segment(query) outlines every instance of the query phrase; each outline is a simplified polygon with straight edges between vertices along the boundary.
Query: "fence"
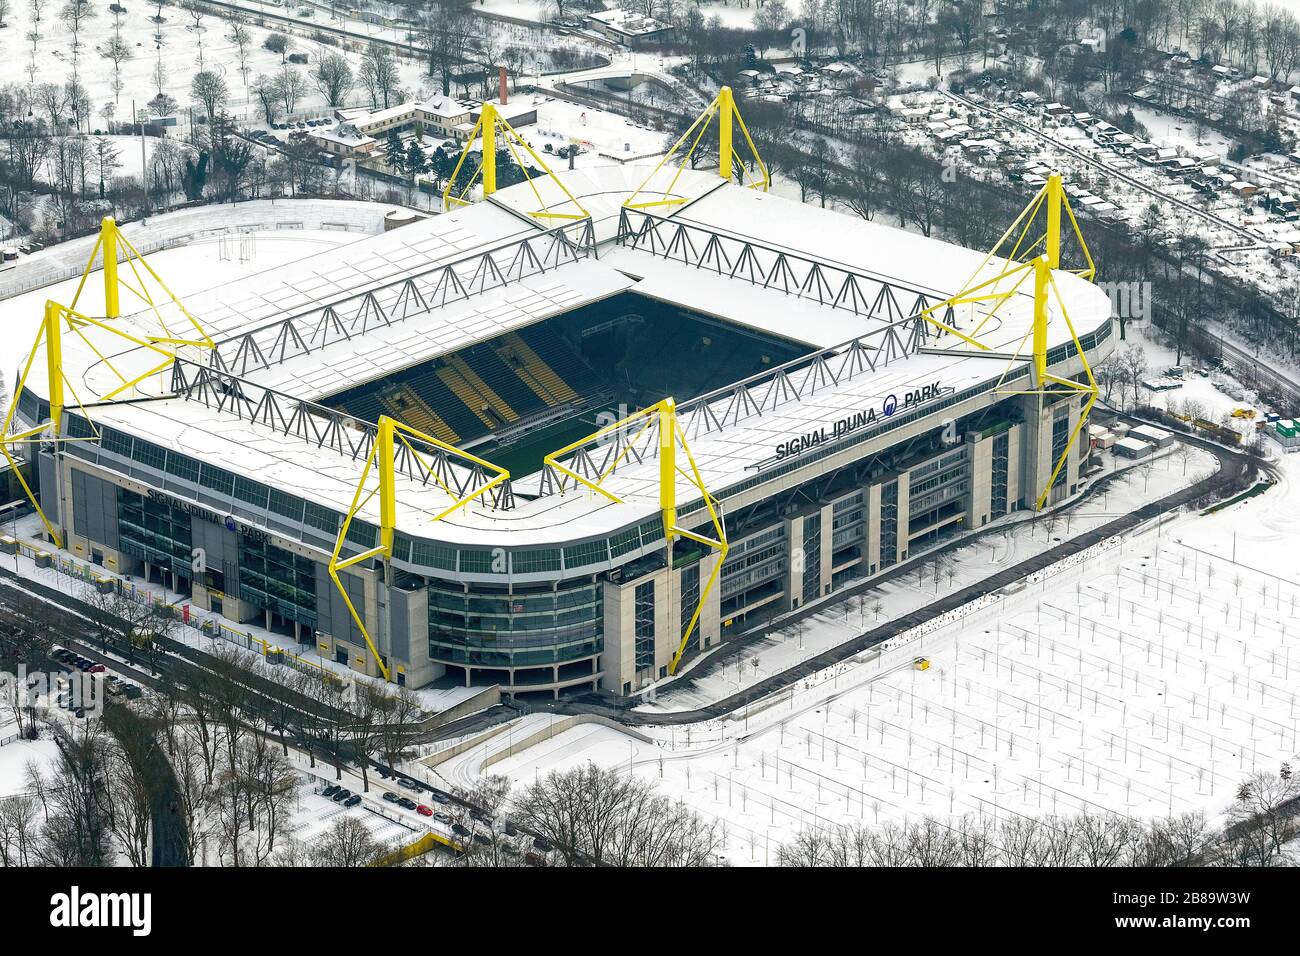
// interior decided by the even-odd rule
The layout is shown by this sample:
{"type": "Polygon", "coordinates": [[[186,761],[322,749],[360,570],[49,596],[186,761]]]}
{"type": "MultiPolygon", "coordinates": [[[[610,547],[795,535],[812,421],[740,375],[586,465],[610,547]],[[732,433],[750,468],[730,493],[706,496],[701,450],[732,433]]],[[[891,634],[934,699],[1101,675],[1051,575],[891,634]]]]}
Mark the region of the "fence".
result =
{"type": "MultiPolygon", "coordinates": [[[[300,656],[253,634],[232,628],[215,616],[206,616],[188,603],[180,604],[166,601],[162,596],[136,584],[96,570],[96,566],[84,564],[66,555],[56,554],[50,564],[50,568],[68,577],[91,584],[111,579],[118,594],[138,604],[166,610],[170,616],[182,624],[211,638],[224,640],[258,654],[263,658],[287,664],[307,673],[318,674],[327,671],[323,664],[300,656]]],[[[35,560],[38,553],[50,554],[42,549],[20,540],[17,547],[21,554],[35,560]]]]}

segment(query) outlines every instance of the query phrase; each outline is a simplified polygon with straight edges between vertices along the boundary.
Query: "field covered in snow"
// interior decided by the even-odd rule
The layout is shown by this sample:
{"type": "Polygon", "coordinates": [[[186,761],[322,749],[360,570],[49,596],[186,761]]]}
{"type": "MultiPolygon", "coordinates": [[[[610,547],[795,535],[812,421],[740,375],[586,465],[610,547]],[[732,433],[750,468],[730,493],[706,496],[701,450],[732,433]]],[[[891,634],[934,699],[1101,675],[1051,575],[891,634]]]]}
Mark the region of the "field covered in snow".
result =
{"type": "MultiPolygon", "coordinates": [[[[770,862],[769,849],[804,827],[971,814],[984,818],[1113,812],[1145,820],[1196,809],[1217,817],[1243,780],[1256,770],[1274,770],[1297,753],[1296,677],[1300,675],[1300,583],[1244,568],[1184,540],[1200,518],[1190,517],[1148,530],[1056,575],[901,646],[865,653],[727,720],[649,729],[657,747],[604,727],[575,727],[490,768],[522,781],[588,760],[632,768],[726,827],[730,858],[737,863],[770,862]],[[930,659],[928,671],[913,668],[918,655],[930,659]]],[[[1266,497],[1238,508],[1269,510],[1266,497]]]]}
{"type": "MultiPolygon", "coordinates": [[[[1117,814],[1144,821],[1195,810],[1219,821],[1241,783],[1257,771],[1273,772],[1300,753],[1300,576],[1293,549],[1300,534],[1300,455],[1277,460],[1278,481],[1269,491],[1213,513],[1179,512],[1033,575],[1022,590],[986,596],[928,626],[871,649],[720,720],[639,728],[652,744],[604,725],[581,725],[553,734],[510,756],[489,756],[504,746],[505,735],[448,762],[441,772],[462,785],[480,773],[503,773],[521,783],[590,761],[640,774],[724,827],[731,863],[774,863],[776,847],[803,829],[920,818],[998,820],[1073,814],[1117,814]],[[928,670],[913,667],[918,656],[930,660],[928,670]]],[[[721,697],[858,634],[880,614],[882,620],[932,599],[937,584],[925,574],[910,574],[861,602],[832,604],[805,626],[758,642],[737,662],[681,691],[663,693],[641,712],[671,714],[721,697]]],[[[1141,478],[1130,477],[1128,491],[1112,492],[1112,514],[1176,487],[1184,464],[1169,456],[1150,470],[1168,484],[1144,492],[1141,478]]],[[[988,574],[999,546],[983,543],[957,558],[958,575],[937,585],[940,592],[988,574]]],[[[1202,378],[1187,388],[1218,414],[1234,404],[1202,378]]],[[[1042,536],[1008,529],[1021,557],[1045,543],[1042,536]]],[[[550,719],[533,714],[510,730],[515,740],[550,719]]],[[[1209,464],[1192,457],[1188,477],[1209,464]]]]}

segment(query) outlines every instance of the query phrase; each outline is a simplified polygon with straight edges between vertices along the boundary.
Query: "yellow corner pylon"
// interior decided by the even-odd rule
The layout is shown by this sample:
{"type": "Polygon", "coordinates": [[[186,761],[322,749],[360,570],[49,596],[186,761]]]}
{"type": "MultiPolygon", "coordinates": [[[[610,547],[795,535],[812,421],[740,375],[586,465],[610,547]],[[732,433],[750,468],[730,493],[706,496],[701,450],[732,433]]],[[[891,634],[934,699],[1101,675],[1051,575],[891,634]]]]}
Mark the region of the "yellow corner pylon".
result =
{"type": "Polygon", "coordinates": [[[431,519],[437,522],[508,480],[510,476],[507,470],[445,443],[388,416],[380,416],[376,436],[362,471],[353,500],[340,529],[328,567],[328,572],[372,654],[385,680],[391,680],[390,671],[340,578],[339,572],[376,557],[386,562],[392,559],[396,513],[395,480],[395,457],[398,441],[420,466],[423,473],[452,499],[452,503],[431,519]],[[408,438],[465,460],[492,474],[491,478],[478,487],[464,494],[458,494],[444,480],[438,469],[430,465],[408,438]],[[379,499],[380,517],[380,544],[346,559],[340,558],[351,523],[360,509],[377,495],[379,499]],[[373,468],[379,477],[376,486],[367,492],[367,481],[373,468]]]}
{"type": "Polygon", "coordinates": [[[485,198],[497,191],[496,174],[496,161],[498,133],[524,175],[537,200],[539,208],[528,214],[539,219],[579,220],[588,218],[589,214],[541,158],[499,113],[494,104],[485,102],[479,119],[469,137],[442,195],[444,212],[470,204],[467,197],[476,182],[481,181],[483,194],[485,198]],[[543,198],[520,155],[520,149],[526,152],[560,189],[575,209],[570,212],[552,211],[543,198]],[[452,195],[453,187],[476,139],[481,140],[480,165],[458,195],[452,195]]]}
{"type": "Polygon", "coordinates": [[[669,673],[674,674],[693,634],[708,596],[715,585],[729,547],[719,504],[706,487],[677,418],[675,401],[670,397],[630,415],[544,457],[544,467],[554,468],[589,489],[616,503],[624,503],[623,499],[603,486],[606,481],[649,429],[658,425],[659,483],[659,503],[664,525],[670,575],[673,542],[680,537],[701,544],[718,553],[719,557],[701,591],[698,603],[669,666],[669,673]],[[591,443],[623,431],[638,422],[644,422],[600,475],[591,480],[562,464],[558,459],[591,443]],[[712,539],[678,525],[676,503],[676,480],[680,473],[702,494],[716,537],[712,539]],[[689,473],[677,465],[677,453],[680,448],[690,467],[689,473]]]}
{"type": "MultiPolygon", "coordinates": [[[[748,188],[760,188],[765,191],[770,187],[770,174],[762,160],[738,109],[731,88],[724,86],[715,98],[673,146],[659,163],[623,204],[628,209],[646,209],[659,206],[675,206],[686,202],[688,198],[672,195],[676,184],[706,132],[714,115],[718,117],[719,151],[718,174],[725,180],[730,180],[735,171],[734,127],[738,125],[760,175],[745,184],[748,188]],[[682,146],[694,133],[694,139],[683,155],[671,180],[663,190],[646,188],[659,171],[669,164],[682,146]],[[662,198],[637,203],[637,197],[645,190],[662,198]]],[[[741,168],[742,183],[747,173],[742,163],[741,168]]]]}
{"type": "Polygon", "coordinates": [[[40,326],[0,428],[0,453],[17,476],[26,497],[31,502],[53,544],[62,548],[62,539],[40,506],[37,498],[17,468],[17,462],[10,450],[11,445],[33,445],[49,441],[98,440],[99,434],[87,411],[98,403],[82,403],[64,369],[63,335],[74,334],[118,380],[119,384],[97,400],[106,403],[170,366],[178,356],[173,349],[185,346],[210,349],[215,344],[132,244],[122,235],[112,217],[105,217],[69,307],[48,299],[40,326]],[[39,352],[44,348],[50,419],[17,433],[11,432],[21,396],[26,389],[39,352]],[[162,361],[139,374],[123,373],[87,333],[95,329],[162,357],[162,361]],[[140,264],[183,314],[197,333],[197,338],[181,338],[171,333],[136,264],[140,264]],[[119,319],[122,287],[138,296],[155,314],[163,334],[155,336],[112,320],[119,319]],[[76,310],[76,306],[87,281],[102,253],[106,316],[97,318],[76,310]],[[93,435],[84,439],[71,439],[62,434],[62,417],[68,391],[90,425],[93,435]],[[125,248],[129,254],[124,261],[132,271],[136,282],[134,286],[120,277],[119,248],[125,248]]]}
{"type": "Polygon", "coordinates": [[[990,349],[976,337],[1001,306],[1015,296],[1026,281],[1032,279],[1033,313],[1031,328],[1013,354],[996,388],[1000,394],[1049,394],[1065,389],[1087,395],[1079,419],[1035,506],[1040,511],[1080,434],[1098,395],[1098,387],[1052,274],[1061,268],[1061,212],[1064,208],[1086,266],[1066,270],[1092,282],[1097,270],[1064,190],[1060,173],[1053,173],[1040,191],[995,244],[959,293],[920,312],[925,321],[983,351],[990,349]],[[1053,300],[1068,331],[1082,366],[1086,383],[1057,376],[1047,371],[1048,328],[1053,300]],[[986,309],[984,316],[970,332],[963,332],[935,317],[934,312],[959,306],[977,304],[986,309]],[[1021,390],[1005,390],[1002,386],[1010,372],[1017,366],[1026,341],[1031,341],[1033,388],[1021,390]],[[1004,264],[992,278],[979,278],[1013,235],[1016,240],[1003,256],[1004,264]],[[1044,221],[1042,234],[1038,236],[1035,226],[1041,215],[1044,221]]]}
{"type": "Polygon", "coordinates": [[[199,323],[121,231],[112,217],[104,217],[95,243],[69,306],[70,311],[76,311],[82,291],[98,260],[102,258],[105,299],[105,318],[119,318],[121,312],[121,290],[131,291],[155,317],[163,334],[147,336],[150,341],[161,344],[210,348],[215,344],[199,323]],[[151,294],[145,275],[153,279],[168,301],[175,306],[188,322],[196,337],[182,338],[172,333],[160,308],[162,297],[151,294]],[[134,283],[121,278],[121,265],[129,267],[134,283]],[[125,250],[127,254],[120,264],[118,260],[119,250],[125,250]]]}

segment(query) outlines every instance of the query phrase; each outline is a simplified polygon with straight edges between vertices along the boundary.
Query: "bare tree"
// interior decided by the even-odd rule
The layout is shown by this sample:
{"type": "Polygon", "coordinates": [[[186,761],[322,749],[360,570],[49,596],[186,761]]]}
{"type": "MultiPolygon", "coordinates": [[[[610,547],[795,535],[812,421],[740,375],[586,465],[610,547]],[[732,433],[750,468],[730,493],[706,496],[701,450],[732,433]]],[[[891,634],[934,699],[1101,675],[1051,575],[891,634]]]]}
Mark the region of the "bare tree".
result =
{"type": "Polygon", "coordinates": [[[344,56],[334,52],[325,52],[319,58],[310,76],[317,89],[325,99],[329,107],[345,106],[346,99],[354,84],[355,80],[352,70],[344,56]]]}
{"type": "Polygon", "coordinates": [[[715,823],[707,823],[685,807],[655,792],[652,784],[635,777],[629,777],[616,770],[589,764],[563,772],[554,771],[524,790],[512,803],[512,814],[521,828],[546,838],[569,866],[716,866],[723,843],[715,823]]]}
{"type": "Polygon", "coordinates": [[[236,46],[240,73],[246,90],[248,89],[248,78],[251,71],[249,64],[249,54],[252,41],[251,31],[242,23],[234,22],[231,26],[231,31],[228,35],[228,39],[236,46]]]}
{"type": "Polygon", "coordinates": [[[201,71],[193,77],[190,89],[192,99],[203,107],[210,126],[214,123],[218,112],[230,98],[227,85],[222,77],[212,71],[201,71]]]}
{"type": "Polygon", "coordinates": [[[345,815],[336,820],[321,840],[308,851],[309,858],[316,867],[360,867],[370,865],[380,856],[384,848],[376,842],[369,829],[355,816],[345,815]]]}
{"type": "Polygon", "coordinates": [[[396,91],[400,78],[396,62],[389,48],[372,40],[364,52],[358,78],[370,99],[372,107],[389,108],[390,99],[396,91]]]}

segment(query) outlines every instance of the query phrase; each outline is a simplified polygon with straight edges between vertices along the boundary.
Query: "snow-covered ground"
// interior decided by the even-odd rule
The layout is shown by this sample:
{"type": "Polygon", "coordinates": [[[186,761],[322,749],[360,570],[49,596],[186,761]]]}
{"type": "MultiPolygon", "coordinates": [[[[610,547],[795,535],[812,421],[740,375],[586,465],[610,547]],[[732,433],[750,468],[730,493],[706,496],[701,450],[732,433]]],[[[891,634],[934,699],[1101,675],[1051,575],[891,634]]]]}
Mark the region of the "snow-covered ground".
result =
{"type": "MultiPolygon", "coordinates": [[[[989,597],[908,642],[859,655],[722,720],[641,729],[656,740],[652,745],[603,725],[586,724],[562,731],[487,768],[522,782],[590,760],[644,776],[726,828],[728,857],[740,865],[772,862],[775,846],[802,828],[930,815],[997,817],[1110,812],[1146,819],[1196,809],[1218,819],[1241,781],[1255,771],[1273,771],[1300,751],[1296,682],[1300,677],[1300,573],[1293,546],[1300,533],[1300,455],[1280,459],[1281,481],[1268,492],[1212,514],[1184,513],[1151,524],[1053,573],[1043,572],[1019,592],[989,597]],[[919,655],[931,661],[927,671],[912,666],[919,655]]],[[[855,604],[830,608],[796,632],[755,648],[760,677],[857,632],[875,611],[855,604]]],[[[463,783],[482,771],[483,759],[507,746],[505,734],[442,765],[442,776],[463,783]]],[[[657,707],[676,710],[738,688],[735,666],[677,702],[661,694],[657,707]]],[[[882,618],[933,590],[933,578],[912,579],[881,596],[882,618]]],[[[1201,378],[1185,386],[1217,416],[1235,404],[1201,378]]],[[[555,718],[531,714],[509,730],[515,740],[555,718]]],[[[996,557],[987,544],[972,547],[963,575],[996,557]]],[[[1182,463],[1170,458],[1151,469],[1151,482],[1181,474],[1182,463]]],[[[741,684],[754,681],[750,666],[742,666],[741,684]]],[[[1151,344],[1154,364],[1164,356],[1151,344]]]]}
{"type": "MultiPolygon", "coordinates": [[[[0,745],[0,799],[26,792],[27,767],[30,762],[43,768],[53,763],[57,755],[57,748],[52,737],[45,735],[34,741],[16,739],[0,745]]],[[[6,740],[14,735],[17,729],[13,722],[0,726],[0,740],[6,740]]]]}

